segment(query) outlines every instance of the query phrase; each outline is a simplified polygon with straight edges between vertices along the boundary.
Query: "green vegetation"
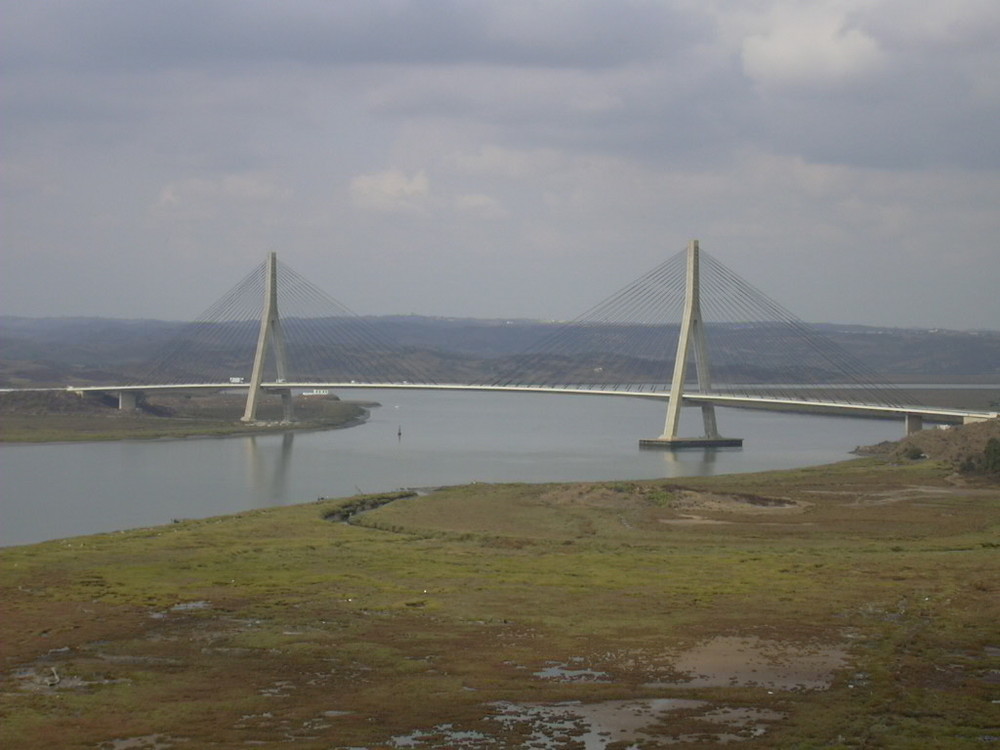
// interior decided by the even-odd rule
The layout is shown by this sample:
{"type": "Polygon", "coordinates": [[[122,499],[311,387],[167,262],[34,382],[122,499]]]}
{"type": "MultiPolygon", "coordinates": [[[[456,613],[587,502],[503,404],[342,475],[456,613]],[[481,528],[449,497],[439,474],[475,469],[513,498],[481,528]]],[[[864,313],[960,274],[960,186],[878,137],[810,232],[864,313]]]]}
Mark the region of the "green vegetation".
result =
{"type": "Polygon", "coordinates": [[[929,429],[916,432],[897,442],[889,442],[859,450],[864,453],[882,455],[894,460],[915,461],[930,457],[943,462],[965,475],[1000,475],[1000,419],[991,419],[958,427],[945,429],[929,429]]]}
{"type": "MultiPolygon", "coordinates": [[[[282,413],[279,397],[265,397],[258,412],[260,423],[251,425],[241,422],[245,399],[243,395],[160,396],[144,401],[140,410],[128,412],[118,410],[116,398],[59,392],[0,394],[0,442],[53,442],[172,438],[250,434],[288,430],[290,426],[280,424],[282,413]]],[[[367,404],[340,401],[334,398],[298,398],[296,402],[296,429],[325,429],[351,426],[367,419],[367,404]]]]}
{"type": "Polygon", "coordinates": [[[987,443],[984,450],[982,465],[984,473],[993,474],[1000,474],[1000,439],[992,436],[987,443]]]}
{"type": "Polygon", "coordinates": [[[115,739],[168,747],[387,747],[398,737],[416,747],[514,748],[551,736],[551,747],[582,747],[582,736],[614,708],[644,700],[648,722],[632,740],[640,747],[660,747],[679,739],[710,747],[730,740],[740,747],[979,747],[998,734],[994,679],[1000,664],[997,529],[1000,487],[985,478],[958,479],[946,464],[866,458],[831,466],[775,473],[661,481],[552,485],[476,485],[448,488],[420,497],[406,493],[336,500],[0,550],[0,595],[5,603],[0,742],[4,747],[112,747],[115,739]],[[647,701],[670,698],[699,701],[653,711],[647,701]],[[545,722],[543,710],[564,718],[545,722]]]}

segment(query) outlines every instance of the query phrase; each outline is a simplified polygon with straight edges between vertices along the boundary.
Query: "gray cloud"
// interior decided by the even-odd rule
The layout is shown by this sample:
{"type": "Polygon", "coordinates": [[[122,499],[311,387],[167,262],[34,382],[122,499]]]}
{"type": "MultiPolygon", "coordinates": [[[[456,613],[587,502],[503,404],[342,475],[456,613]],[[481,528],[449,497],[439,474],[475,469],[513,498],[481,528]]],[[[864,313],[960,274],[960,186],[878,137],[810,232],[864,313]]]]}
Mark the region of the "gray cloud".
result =
{"type": "Polygon", "coordinates": [[[276,3],[265,0],[149,0],[140,4],[125,0],[94,0],[84,3],[70,1],[17,4],[6,13],[13,26],[7,59],[26,67],[35,66],[40,55],[54,65],[80,65],[101,68],[163,69],[291,62],[313,65],[400,64],[471,64],[590,68],[610,67],[661,54],[672,36],[676,42],[697,26],[665,4],[649,2],[615,4],[592,0],[573,3],[471,3],[460,0],[352,0],[276,3]]]}
{"type": "Polygon", "coordinates": [[[287,259],[361,312],[570,317],[700,235],[707,249],[807,319],[1000,328],[996,294],[1000,150],[995,134],[1000,107],[1000,7],[988,0],[884,0],[589,2],[394,0],[276,3],[259,1],[5,1],[1,28],[4,236],[3,313],[183,316],[203,308],[270,248],[289,253],[287,259]]]}

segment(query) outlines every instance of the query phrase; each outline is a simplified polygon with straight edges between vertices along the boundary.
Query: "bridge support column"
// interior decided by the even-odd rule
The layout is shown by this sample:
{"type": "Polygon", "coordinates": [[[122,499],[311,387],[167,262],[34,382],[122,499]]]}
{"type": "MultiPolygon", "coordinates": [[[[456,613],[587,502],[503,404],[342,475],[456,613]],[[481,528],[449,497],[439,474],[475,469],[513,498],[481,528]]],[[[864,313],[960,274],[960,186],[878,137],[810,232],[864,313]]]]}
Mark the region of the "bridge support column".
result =
{"type": "Polygon", "coordinates": [[[118,409],[124,411],[135,411],[137,407],[138,398],[140,394],[135,391],[118,391],[118,409]]]}
{"type": "MultiPolygon", "coordinates": [[[[282,383],[286,378],[286,353],[283,332],[278,312],[277,293],[276,252],[271,252],[268,257],[265,273],[265,298],[252,373],[249,385],[246,406],[242,421],[247,422],[256,422],[258,404],[263,392],[262,388],[264,365],[269,345],[273,348],[277,380],[282,383]]],[[[290,389],[281,390],[283,409],[283,422],[293,422],[293,409],[290,389]]]]}
{"type": "Polygon", "coordinates": [[[700,303],[699,240],[693,240],[688,244],[685,304],[679,337],[664,431],[660,438],[640,440],[640,447],[655,448],[714,447],[742,447],[742,438],[724,438],[719,435],[714,405],[709,403],[701,404],[704,429],[704,436],[699,438],[681,438],[677,436],[681,408],[684,404],[684,386],[687,370],[689,352],[693,346],[699,392],[705,394],[711,392],[711,376],[700,303]]]}
{"type": "Polygon", "coordinates": [[[923,415],[915,413],[907,413],[905,416],[905,431],[906,435],[910,435],[920,431],[923,429],[923,415]]]}
{"type": "Polygon", "coordinates": [[[282,412],[283,416],[282,421],[285,423],[290,423],[294,421],[294,406],[293,395],[291,389],[284,389],[280,391],[282,403],[282,412]]]}
{"type": "Polygon", "coordinates": [[[996,412],[991,413],[975,414],[968,414],[962,418],[962,424],[973,424],[998,418],[1000,415],[996,412]]]}
{"type": "Polygon", "coordinates": [[[702,404],[701,408],[705,433],[705,438],[720,439],[720,435],[718,431],[714,405],[710,404],[702,404]]]}

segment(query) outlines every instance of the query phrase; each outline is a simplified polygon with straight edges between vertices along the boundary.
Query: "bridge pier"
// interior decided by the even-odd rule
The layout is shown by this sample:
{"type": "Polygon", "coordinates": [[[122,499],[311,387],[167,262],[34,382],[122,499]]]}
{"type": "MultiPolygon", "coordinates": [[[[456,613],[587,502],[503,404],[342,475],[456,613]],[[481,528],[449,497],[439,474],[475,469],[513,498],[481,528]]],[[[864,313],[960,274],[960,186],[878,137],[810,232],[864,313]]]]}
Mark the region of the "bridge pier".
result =
{"type": "Polygon", "coordinates": [[[923,415],[916,413],[907,413],[905,416],[905,434],[910,435],[923,430],[923,415]]]}
{"type": "MultiPolygon", "coordinates": [[[[241,420],[245,422],[255,422],[260,397],[263,391],[262,385],[264,368],[267,351],[269,346],[273,348],[275,368],[278,382],[285,382],[286,374],[286,350],[282,326],[278,311],[277,296],[277,269],[276,252],[270,252],[267,260],[265,282],[265,298],[255,355],[244,414],[241,420]]],[[[293,422],[293,403],[290,389],[280,389],[283,408],[283,422],[293,422]]]]}
{"type": "Polygon", "coordinates": [[[135,411],[137,408],[138,399],[141,394],[136,391],[118,391],[118,409],[124,411],[135,411]]]}
{"type": "Polygon", "coordinates": [[[1000,413],[996,412],[991,413],[971,414],[964,415],[962,419],[962,424],[971,424],[983,422],[992,419],[1000,419],[1000,413]]]}
{"type": "Polygon", "coordinates": [[[280,393],[282,404],[283,423],[290,423],[294,421],[294,406],[293,397],[291,389],[283,389],[278,392],[280,393]]]}
{"type": "Polygon", "coordinates": [[[684,404],[684,386],[687,370],[689,352],[693,346],[697,381],[700,392],[707,393],[711,391],[711,380],[708,355],[700,304],[699,240],[691,240],[687,250],[687,269],[684,310],[680,331],[665,425],[663,434],[657,438],[639,440],[640,448],[742,447],[742,438],[727,438],[720,436],[713,404],[703,403],[701,407],[705,436],[696,438],[681,438],[677,436],[681,408],[684,404]]]}

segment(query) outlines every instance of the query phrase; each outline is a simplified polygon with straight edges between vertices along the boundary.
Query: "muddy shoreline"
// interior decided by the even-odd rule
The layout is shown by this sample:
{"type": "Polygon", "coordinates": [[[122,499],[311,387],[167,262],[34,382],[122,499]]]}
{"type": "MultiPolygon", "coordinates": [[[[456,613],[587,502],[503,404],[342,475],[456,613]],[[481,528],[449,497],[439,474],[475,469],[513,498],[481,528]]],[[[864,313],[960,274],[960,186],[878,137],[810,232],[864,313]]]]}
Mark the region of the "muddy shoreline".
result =
{"type": "Polygon", "coordinates": [[[0,443],[51,443],[138,440],[164,440],[268,434],[350,428],[363,424],[370,418],[370,410],[379,406],[378,402],[331,399],[298,399],[296,405],[296,422],[281,423],[281,405],[277,398],[265,399],[260,410],[261,420],[250,425],[240,421],[244,401],[240,396],[158,397],[143,403],[141,409],[134,412],[119,411],[113,400],[62,393],[49,394],[31,394],[32,398],[24,398],[24,394],[0,394],[0,443]]]}

